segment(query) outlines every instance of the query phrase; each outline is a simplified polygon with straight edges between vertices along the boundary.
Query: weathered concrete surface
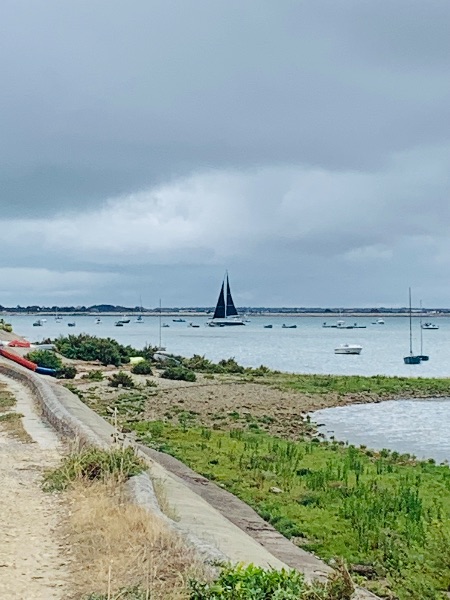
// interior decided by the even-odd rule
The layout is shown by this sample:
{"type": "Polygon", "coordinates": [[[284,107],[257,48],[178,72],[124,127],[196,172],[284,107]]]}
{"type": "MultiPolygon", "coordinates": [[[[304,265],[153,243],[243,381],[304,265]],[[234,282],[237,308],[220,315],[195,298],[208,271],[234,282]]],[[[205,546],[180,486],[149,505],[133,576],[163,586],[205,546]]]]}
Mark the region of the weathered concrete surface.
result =
{"type": "MultiPolygon", "coordinates": [[[[160,455],[140,447],[137,452],[148,461],[150,478],[162,481],[170,504],[178,517],[177,521],[179,529],[202,541],[206,547],[212,546],[232,562],[254,563],[261,566],[274,568],[293,567],[304,573],[308,580],[327,575],[333,570],[322,561],[294,545],[261,519],[252,509],[230,494],[219,495],[215,486],[186,467],[181,468],[181,463],[176,464],[160,455]]],[[[63,434],[100,447],[108,447],[113,444],[116,433],[114,427],[81,402],[78,397],[47,378],[39,376],[16,365],[12,366],[0,358],[0,371],[28,385],[33,392],[45,415],[55,428],[63,434]]],[[[355,600],[370,600],[378,597],[360,588],[355,595],[355,600]]],[[[134,444],[132,440],[125,440],[125,443],[134,444]]]]}

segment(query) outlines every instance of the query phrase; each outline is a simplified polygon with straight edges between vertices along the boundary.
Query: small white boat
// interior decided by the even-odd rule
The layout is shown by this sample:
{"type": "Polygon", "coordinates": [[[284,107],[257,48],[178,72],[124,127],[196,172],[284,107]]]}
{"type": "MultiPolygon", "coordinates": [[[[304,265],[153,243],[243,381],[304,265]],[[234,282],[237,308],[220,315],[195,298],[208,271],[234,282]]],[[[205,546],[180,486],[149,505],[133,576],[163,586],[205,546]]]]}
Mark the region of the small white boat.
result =
{"type": "Polygon", "coordinates": [[[33,322],[33,326],[43,326],[46,321],[45,319],[39,319],[33,322]]]}
{"type": "Polygon", "coordinates": [[[421,327],[422,329],[427,330],[438,330],[439,328],[439,326],[434,324],[430,322],[426,322],[421,325],[421,327]]]}
{"type": "Polygon", "coordinates": [[[385,323],[385,321],[381,318],[380,318],[375,321],[371,323],[374,325],[384,325],[385,323]]]}
{"type": "Polygon", "coordinates": [[[360,354],[362,350],[362,346],[357,344],[342,344],[334,349],[335,354],[349,354],[358,355],[360,354]]]}

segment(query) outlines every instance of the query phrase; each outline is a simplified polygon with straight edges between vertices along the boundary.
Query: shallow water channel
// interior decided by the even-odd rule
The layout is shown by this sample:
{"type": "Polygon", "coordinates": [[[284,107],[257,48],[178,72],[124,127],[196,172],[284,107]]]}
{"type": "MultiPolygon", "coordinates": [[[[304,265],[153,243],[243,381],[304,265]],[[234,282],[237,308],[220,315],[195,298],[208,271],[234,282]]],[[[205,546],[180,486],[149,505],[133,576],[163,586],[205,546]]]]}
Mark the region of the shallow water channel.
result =
{"type": "Polygon", "coordinates": [[[419,399],[388,401],[379,403],[355,405],[320,410],[313,413],[312,418],[319,426],[319,431],[329,439],[333,436],[338,440],[346,441],[355,445],[364,445],[372,449],[379,450],[386,448],[403,453],[408,453],[423,459],[434,458],[438,463],[450,460],[450,398],[443,399],[419,399]]]}

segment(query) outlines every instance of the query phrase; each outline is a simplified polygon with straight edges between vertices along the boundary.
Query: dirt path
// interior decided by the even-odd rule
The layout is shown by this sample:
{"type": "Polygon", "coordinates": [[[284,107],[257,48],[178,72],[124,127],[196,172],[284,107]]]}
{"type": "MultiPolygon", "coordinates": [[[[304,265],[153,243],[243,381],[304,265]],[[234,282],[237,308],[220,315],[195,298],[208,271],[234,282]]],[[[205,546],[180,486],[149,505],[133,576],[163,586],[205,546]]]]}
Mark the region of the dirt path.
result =
{"type": "Polygon", "coordinates": [[[13,410],[24,414],[23,425],[34,441],[30,443],[25,443],[13,438],[0,427],[0,598],[11,600],[63,600],[65,596],[65,579],[67,575],[66,559],[63,550],[63,544],[58,535],[58,525],[64,515],[64,509],[58,498],[41,490],[40,481],[43,470],[56,464],[61,456],[62,449],[55,433],[40,420],[27,389],[16,382],[0,375],[0,382],[5,383],[16,398],[18,404],[13,410]]]}

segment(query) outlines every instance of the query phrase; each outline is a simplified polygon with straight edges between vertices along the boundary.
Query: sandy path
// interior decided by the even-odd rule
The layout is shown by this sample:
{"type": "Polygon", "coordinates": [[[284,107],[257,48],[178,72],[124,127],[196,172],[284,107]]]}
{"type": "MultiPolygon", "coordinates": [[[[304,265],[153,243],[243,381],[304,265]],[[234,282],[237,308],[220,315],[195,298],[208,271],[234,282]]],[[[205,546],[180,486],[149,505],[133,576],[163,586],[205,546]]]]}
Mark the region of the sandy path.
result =
{"type": "Polygon", "coordinates": [[[17,402],[16,411],[24,414],[23,424],[35,442],[25,443],[13,439],[6,433],[0,430],[0,598],[11,600],[61,600],[67,596],[64,589],[67,570],[62,544],[57,532],[58,525],[64,515],[64,509],[57,497],[43,492],[39,486],[43,470],[56,464],[61,456],[62,449],[55,433],[41,421],[26,388],[14,381],[0,375],[0,381],[7,384],[10,391],[15,395],[17,402]]]}

